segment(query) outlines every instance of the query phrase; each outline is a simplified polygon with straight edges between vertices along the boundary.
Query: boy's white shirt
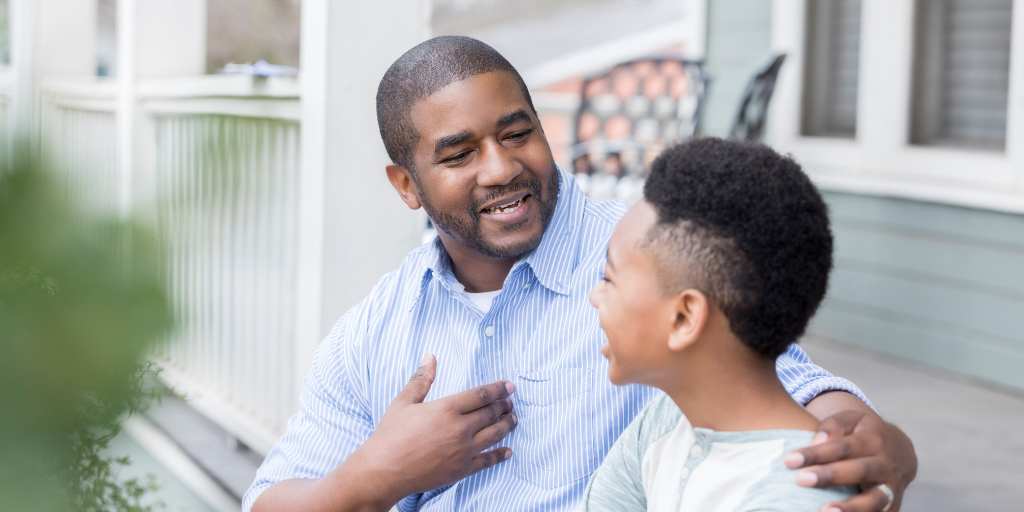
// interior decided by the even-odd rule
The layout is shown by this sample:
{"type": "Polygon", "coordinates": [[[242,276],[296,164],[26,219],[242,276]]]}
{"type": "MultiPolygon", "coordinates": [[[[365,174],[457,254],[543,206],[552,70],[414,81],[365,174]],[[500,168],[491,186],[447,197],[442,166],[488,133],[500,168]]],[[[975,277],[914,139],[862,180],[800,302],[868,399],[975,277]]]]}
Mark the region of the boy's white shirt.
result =
{"type": "Polygon", "coordinates": [[[770,464],[784,453],[785,443],[781,440],[734,444],[716,443],[712,445],[706,459],[691,472],[687,467],[688,460],[701,455],[702,448],[696,444],[695,430],[683,415],[676,428],[650,445],[645,451],[642,468],[642,479],[647,499],[647,510],[651,512],[703,511],[712,512],[731,512],[736,510],[747,497],[751,489],[770,472],[770,464]],[[689,454],[685,458],[678,454],[689,454]]]}

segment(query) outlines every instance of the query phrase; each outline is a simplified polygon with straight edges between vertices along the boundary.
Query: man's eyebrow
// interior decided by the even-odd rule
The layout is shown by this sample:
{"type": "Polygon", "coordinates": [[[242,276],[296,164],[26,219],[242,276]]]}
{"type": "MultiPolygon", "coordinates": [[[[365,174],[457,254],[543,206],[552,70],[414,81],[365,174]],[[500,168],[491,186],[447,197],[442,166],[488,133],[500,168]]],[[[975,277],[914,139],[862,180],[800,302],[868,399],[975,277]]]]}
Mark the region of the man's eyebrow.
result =
{"type": "Polygon", "coordinates": [[[446,149],[463,143],[470,139],[473,135],[468,131],[463,131],[455,134],[444,136],[438,139],[435,144],[434,155],[438,155],[446,149]]]}
{"type": "Polygon", "coordinates": [[[520,109],[504,115],[497,121],[496,126],[499,130],[513,124],[522,121],[532,124],[532,120],[527,112],[523,109],[520,109]]]}

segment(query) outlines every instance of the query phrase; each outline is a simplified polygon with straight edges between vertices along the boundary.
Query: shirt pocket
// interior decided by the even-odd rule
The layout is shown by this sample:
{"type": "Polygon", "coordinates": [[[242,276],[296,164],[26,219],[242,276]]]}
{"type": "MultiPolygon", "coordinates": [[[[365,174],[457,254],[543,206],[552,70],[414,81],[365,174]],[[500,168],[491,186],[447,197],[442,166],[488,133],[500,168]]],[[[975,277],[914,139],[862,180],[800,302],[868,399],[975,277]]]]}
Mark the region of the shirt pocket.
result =
{"type": "Polygon", "coordinates": [[[591,368],[563,368],[521,374],[516,379],[515,406],[519,421],[512,446],[513,456],[509,463],[517,477],[543,488],[556,488],[571,484],[589,476],[596,468],[601,456],[601,446],[599,440],[593,437],[603,429],[595,428],[591,416],[596,377],[604,375],[591,368]]]}

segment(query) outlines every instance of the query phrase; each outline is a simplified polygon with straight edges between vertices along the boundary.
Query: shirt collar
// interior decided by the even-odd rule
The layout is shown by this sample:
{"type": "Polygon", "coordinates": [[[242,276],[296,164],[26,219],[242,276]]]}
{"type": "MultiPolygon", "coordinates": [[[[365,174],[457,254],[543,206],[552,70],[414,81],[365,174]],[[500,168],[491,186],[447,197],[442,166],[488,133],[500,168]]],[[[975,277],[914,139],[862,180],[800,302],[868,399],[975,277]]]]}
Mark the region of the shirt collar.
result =
{"type": "MultiPolygon", "coordinates": [[[[569,280],[577,264],[580,228],[585,205],[585,197],[574,181],[559,169],[559,194],[554,212],[537,248],[514,265],[510,271],[510,275],[522,266],[527,266],[532,272],[541,285],[558,294],[566,295],[570,292],[569,280]]],[[[418,295],[421,295],[428,282],[433,278],[439,278],[443,281],[455,280],[450,261],[439,238],[435,238],[428,248],[426,257],[421,259],[421,268],[416,271],[415,275],[422,275],[422,280],[418,295]]]]}

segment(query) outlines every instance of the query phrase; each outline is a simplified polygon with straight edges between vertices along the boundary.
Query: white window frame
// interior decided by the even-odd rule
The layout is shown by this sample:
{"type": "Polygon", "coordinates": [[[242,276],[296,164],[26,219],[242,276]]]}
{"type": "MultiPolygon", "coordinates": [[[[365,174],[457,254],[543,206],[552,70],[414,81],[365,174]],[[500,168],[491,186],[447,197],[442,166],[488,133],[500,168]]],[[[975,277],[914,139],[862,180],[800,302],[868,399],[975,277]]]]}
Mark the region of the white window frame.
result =
{"type": "Polygon", "coordinates": [[[1024,214],[1024,0],[1014,0],[1006,141],[1005,151],[995,151],[912,145],[910,141],[915,1],[862,0],[862,14],[857,129],[854,139],[801,135],[803,84],[807,19],[807,0],[773,0],[772,41],[774,51],[788,54],[787,61],[781,72],[768,122],[767,141],[780,151],[795,156],[819,186],[827,190],[897,197],[1024,214]]]}

